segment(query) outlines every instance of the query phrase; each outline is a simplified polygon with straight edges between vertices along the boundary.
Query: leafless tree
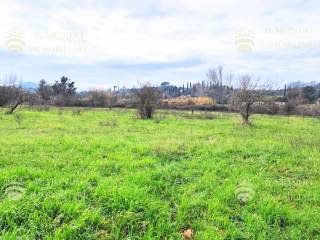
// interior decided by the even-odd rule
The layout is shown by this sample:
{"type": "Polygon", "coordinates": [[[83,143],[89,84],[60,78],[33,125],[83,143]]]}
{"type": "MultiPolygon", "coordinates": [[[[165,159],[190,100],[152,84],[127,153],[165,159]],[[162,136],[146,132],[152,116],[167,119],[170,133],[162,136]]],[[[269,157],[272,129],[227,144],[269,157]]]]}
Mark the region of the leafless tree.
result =
{"type": "Polygon", "coordinates": [[[12,85],[4,85],[0,86],[0,106],[9,106],[9,111],[8,109],[7,114],[12,114],[18,107],[24,103],[28,102],[30,105],[34,99],[35,99],[34,94],[31,93],[22,89],[22,88],[15,86],[12,81],[12,85]]]}
{"type": "Polygon", "coordinates": [[[30,101],[32,99],[33,95],[30,93],[19,88],[15,88],[13,89],[14,93],[11,100],[10,101],[10,108],[7,113],[8,114],[13,114],[13,113],[17,108],[18,107],[23,104],[30,101]]]}
{"type": "Polygon", "coordinates": [[[219,77],[219,99],[220,103],[224,104],[223,97],[223,68],[224,70],[223,66],[219,65],[217,69],[219,77]]]}
{"type": "Polygon", "coordinates": [[[210,81],[210,85],[213,85],[213,87],[217,87],[219,84],[218,76],[217,73],[216,69],[210,68],[212,69],[209,69],[206,75],[209,81],[210,81]]]}
{"type": "Polygon", "coordinates": [[[88,105],[94,107],[107,107],[111,108],[112,107],[116,104],[117,100],[117,95],[114,94],[110,92],[95,90],[91,90],[88,94],[88,105]]]}
{"type": "Polygon", "coordinates": [[[232,73],[229,73],[226,78],[225,83],[225,85],[229,88],[233,87],[232,86],[233,81],[234,77],[232,73]]]}
{"type": "Polygon", "coordinates": [[[10,102],[11,102],[15,94],[14,87],[10,86],[0,86],[0,106],[5,106],[10,102]]]}
{"type": "Polygon", "coordinates": [[[141,85],[140,89],[135,90],[135,101],[136,99],[138,113],[141,119],[150,119],[152,118],[155,111],[155,109],[161,97],[160,91],[155,87],[153,87],[150,83],[146,83],[141,85]]]}
{"type": "Polygon", "coordinates": [[[224,67],[221,65],[216,68],[213,68],[209,69],[206,75],[211,84],[210,85],[212,84],[214,89],[217,90],[217,100],[218,102],[223,104],[224,103],[223,94],[223,77],[224,79],[223,73],[224,67]]]}
{"type": "Polygon", "coordinates": [[[240,77],[239,86],[239,87],[234,93],[234,95],[233,102],[236,107],[240,113],[244,124],[250,124],[250,118],[254,104],[260,102],[263,96],[262,84],[261,86],[260,84],[260,80],[249,75],[244,75],[240,77]]]}

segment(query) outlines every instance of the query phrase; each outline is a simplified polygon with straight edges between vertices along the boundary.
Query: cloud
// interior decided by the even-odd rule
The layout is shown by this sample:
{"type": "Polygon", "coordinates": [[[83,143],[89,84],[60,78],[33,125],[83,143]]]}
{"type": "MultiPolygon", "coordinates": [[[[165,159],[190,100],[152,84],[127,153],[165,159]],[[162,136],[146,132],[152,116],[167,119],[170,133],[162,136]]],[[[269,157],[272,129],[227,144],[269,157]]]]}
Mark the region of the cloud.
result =
{"type": "MultiPolygon", "coordinates": [[[[320,18],[318,13],[320,5],[316,0],[305,1],[299,0],[280,0],[276,2],[257,0],[227,0],[223,1],[201,0],[197,1],[185,0],[170,1],[166,0],[153,1],[147,0],[112,0],[49,1],[31,0],[27,2],[20,0],[0,0],[0,22],[3,27],[0,31],[1,52],[8,52],[7,39],[8,31],[15,29],[23,34],[22,39],[25,45],[22,54],[6,54],[0,56],[0,62],[17,62],[21,63],[14,70],[29,80],[38,80],[41,74],[49,78],[58,77],[63,71],[76,77],[76,81],[82,86],[120,84],[129,86],[139,79],[148,79],[156,82],[172,80],[176,83],[203,80],[207,68],[220,64],[236,74],[246,72],[257,74],[265,78],[306,81],[320,80],[315,71],[320,49],[320,18]],[[250,32],[253,43],[249,52],[241,52],[236,43],[237,33],[250,32]],[[33,65],[32,71],[27,67],[33,65]]],[[[4,73],[12,71],[12,66],[4,63],[0,70],[4,73]]],[[[245,39],[239,40],[245,43],[245,39]]]]}

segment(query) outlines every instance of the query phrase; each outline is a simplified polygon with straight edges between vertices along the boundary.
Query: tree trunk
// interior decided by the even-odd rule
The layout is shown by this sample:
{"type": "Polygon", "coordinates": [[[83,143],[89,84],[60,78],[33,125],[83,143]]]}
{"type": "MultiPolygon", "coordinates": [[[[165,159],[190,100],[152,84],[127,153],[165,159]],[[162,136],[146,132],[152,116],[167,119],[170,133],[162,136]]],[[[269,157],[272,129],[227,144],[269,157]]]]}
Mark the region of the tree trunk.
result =
{"type": "Polygon", "coordinates": [[[245,109],[243,116],[243,119],[245,124],[250,124],[249,120],[250,114],[250,108],[251,104],[249,103],[247,103],[245,109]]]}
{"type": "Polygon", "coordinates": [[[13,114],[13,113],[17,107],[21,104],[23,103],[21,101],[17,101],[19,102],[15,102],[17,103],[12,107],[11,108],[8,112],[8,114],[13,114]]]}

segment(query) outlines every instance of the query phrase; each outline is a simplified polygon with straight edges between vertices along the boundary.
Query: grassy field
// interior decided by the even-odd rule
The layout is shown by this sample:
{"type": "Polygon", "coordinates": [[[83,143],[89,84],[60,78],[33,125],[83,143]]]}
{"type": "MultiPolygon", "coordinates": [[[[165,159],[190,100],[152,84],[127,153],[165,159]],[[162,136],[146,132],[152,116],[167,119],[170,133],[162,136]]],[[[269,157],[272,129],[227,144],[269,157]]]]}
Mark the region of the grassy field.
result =
{"type": "Polygon", "coordinates": [[[159,112],[154,120],[138,120],[133,110],[65,110],[53,109],[45,111],[23,109],[11,116],[0,113],[0,229],[1,239],[98,239],[147,239],[151,240],[182,239],[182,232],[191,228],[197,239],[320,239],[320,119],[255,115],[253,126],[242,126],[238,115],[214,113],[209,115],[197,113],[193,116],[188,112],[159,112]]]}

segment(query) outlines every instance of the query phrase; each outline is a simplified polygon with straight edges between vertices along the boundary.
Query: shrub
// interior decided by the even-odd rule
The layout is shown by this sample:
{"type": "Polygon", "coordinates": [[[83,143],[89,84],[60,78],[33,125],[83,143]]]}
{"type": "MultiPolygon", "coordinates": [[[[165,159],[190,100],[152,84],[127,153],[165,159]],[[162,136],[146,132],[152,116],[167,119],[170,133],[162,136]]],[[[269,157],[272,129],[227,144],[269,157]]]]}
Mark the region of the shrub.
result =
{"type": "Polygon", "coordinates": [[[17,114],[14,115],[14,119],[19,126],[22,122],[23,118],[23,116],[22,115],[17,113],[17,114]]]}
{"type": "Polygon", "coordinates": [[[135,95],[135,101],[136,99],[138,113],[141,119],[151,119],[153,116],[156,107],[159,102],[160,98],[160,93],[158,89],[154,87],[147,83],[147,84],[142,85],[140,89],[136,90],[135,95]]]}
{"type": "Polygon", "coordinates": [[[279,113],[280,109],[279,105],[278,105],[273,101],[268,101],[255,105],[254,106],[253,111],[256,113],[265,114],[269,114],[274,115],[278,113],[279,113]]]}
{"type": "Polygon", "coordinates": [[[288,103],[284,106],[283,110],[285,114],[289,115],[294,114],[296,113],[296,109],[298,104],[294,101],[290,100],[292,101],[288,101],[288,103]]]}
{"type": "Polygon", "coordinates": [[[94,90],[96,91],[90,91],[88,95],[89,95],[86,102],[88,106],[97,107],[112,107],[116,104],[117,100],[117,96],[111,93],[109,93],[104,91],[100,91],[94,90]]]}
{"type": "Polygon", "coordinates": [[[72,114],[73,116],[77,116],[81,115],[81,109],[77,108],[78,109],[74,109],[72,110],[72,114]]]}
{"type": "Polygon", "coordinates": [[[17,93],[17,89],[15,87],[9,86],[0,86],[0,106],[4,106],[10,103],[14,98],[14,97],[17,93]]]}

